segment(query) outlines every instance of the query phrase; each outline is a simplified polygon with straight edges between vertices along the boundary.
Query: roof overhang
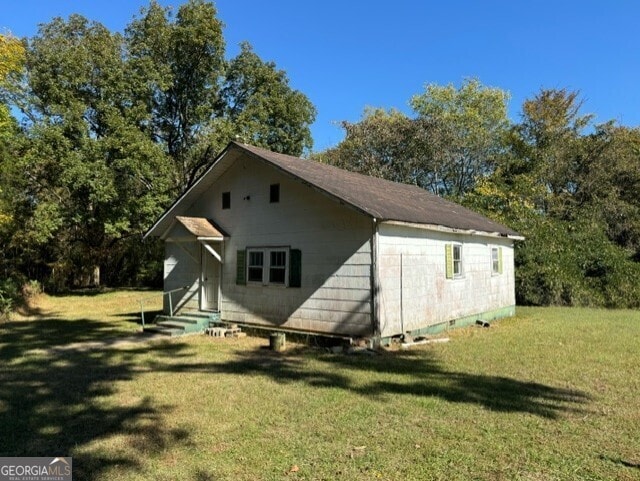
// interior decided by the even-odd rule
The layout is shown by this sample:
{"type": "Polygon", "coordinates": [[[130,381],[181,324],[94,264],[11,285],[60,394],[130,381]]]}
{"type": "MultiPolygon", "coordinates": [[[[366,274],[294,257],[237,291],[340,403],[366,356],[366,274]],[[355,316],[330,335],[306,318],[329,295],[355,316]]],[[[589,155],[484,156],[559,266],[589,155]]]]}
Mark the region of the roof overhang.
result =
{"type": "Polygon", "coordinates": [[[468,229],[464,229],[452,228],[440,225],[430,224],[421,224],[401,221],[389,220],[377,220],[381,224],[395,225],[404,227],[448,233],[480,236],[484,237],[503,238],[514,240],[524,240],[525,237],[517,235],[505,234],[498,232],[490,232],[468,229]]]}

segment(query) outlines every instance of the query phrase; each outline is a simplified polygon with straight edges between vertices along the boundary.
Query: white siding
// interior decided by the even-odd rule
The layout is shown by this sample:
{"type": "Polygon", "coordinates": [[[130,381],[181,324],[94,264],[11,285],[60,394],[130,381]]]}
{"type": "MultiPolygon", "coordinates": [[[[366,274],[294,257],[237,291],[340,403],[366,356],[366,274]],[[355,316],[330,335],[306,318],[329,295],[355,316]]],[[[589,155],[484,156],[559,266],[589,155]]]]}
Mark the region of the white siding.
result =
{"type": "Polygon", "coordinates": [[[378,239],[379,303],[382,337],[422,328],[460,318],[515,305],[513,254],[513,241],[508,239],[445,233],[382,223],[380,227],[378,239]],[[463,277],[456,279],[446,279],[445,262],[445,244],[454,242],[462,244],[463,254],[463,277]],[[502,247],[503,273],[498,275],[492,274],[491,259],[491,247],[502,247]]]}
{"type": "MultiPolygon", "coordinates": [[[[215,220],[230,236],[225,243],[221,306],[222,319],[229,321],[259,324],[328,333],[359,334],[372,334],[371,303],[371,243],[372,223],[369,218],[319,193],[311,187],[293,179],[258,161],[247,158],[237,162],[222,175],[210,190],[191,206],[185,215],[207,217],[215,220]],[[236,263],[237,251],[250,247],[274,247],[279,246],[300,249],[302,254],[302,288],[254,285],[236,285],[236,263]],[[269,203],[269,187],[275,183],[280,183],[280,203],[269,203]],[[231,192],[231,208],[223,210],[221,206],[222,192],[231,192]]],[[[198,277],[199,271],[197,266],[193,280],[198,277]]]]}
{"type": "MultiPolygon", "coordinates": [[[[199,307],[199,294],[200,264],[201,248],[199,243],[195,241],[189,242],[165,242],[164,281],[164,291],[166,292],[181,288],[185,286],[189,286],[189,290],[181,290],[172,294],[171,297],[174,313],[180,309],[190,309],[197,310],[199,307]]],[[[165,313],[169,314],[169,296],[165,295],[163,304],[165,313]]]]}

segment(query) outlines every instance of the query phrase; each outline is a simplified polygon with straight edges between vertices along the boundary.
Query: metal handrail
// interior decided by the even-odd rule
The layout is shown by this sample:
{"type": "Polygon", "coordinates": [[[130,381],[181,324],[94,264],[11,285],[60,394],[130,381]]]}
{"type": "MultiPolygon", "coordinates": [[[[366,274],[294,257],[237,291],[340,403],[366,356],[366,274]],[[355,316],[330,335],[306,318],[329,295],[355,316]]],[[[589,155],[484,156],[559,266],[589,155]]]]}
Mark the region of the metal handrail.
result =
{"type": "MultiPolygon", "coordinates": [[[[170,315],[173,316],[173,307],[172,294],[181,291],[188,290],[190,286],[185,286],[168,291],[163,292],[163,300],[165,295],[169,295],[169,303],[170,315]]],[[[154,296],[149,296],[145,298],[140,298],[141,317],[142,325],[143,330],[145,326],[144,301],[144,300],[153,297],[155,298],[155,294],[154,296]]]]}

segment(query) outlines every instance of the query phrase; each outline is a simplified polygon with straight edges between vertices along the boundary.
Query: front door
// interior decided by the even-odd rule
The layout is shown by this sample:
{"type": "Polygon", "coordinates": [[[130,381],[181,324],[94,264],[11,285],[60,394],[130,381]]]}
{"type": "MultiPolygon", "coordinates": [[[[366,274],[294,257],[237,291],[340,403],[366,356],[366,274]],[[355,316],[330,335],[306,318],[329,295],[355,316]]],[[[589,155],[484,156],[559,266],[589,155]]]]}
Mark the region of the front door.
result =
{"type": "Polygon", "coordinates": [[[218,310],[218,303],[220,280],[220,262],[209,253],[203,245],[202,252],[202,277],[201,300],[201,309],[206,310],[218,310]]]}

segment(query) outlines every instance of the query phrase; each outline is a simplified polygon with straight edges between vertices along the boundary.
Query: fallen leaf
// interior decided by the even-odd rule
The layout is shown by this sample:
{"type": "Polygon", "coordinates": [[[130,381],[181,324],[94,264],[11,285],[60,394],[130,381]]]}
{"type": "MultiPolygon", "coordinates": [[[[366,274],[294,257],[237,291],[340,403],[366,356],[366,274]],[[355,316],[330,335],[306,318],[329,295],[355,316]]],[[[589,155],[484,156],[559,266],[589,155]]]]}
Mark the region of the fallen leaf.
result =
{"type": "Polygon", "coordinates": [[[294,472],[298,472],[300,468],[296,465],[293,465],[290,470],[289,472],[294,473],[294,472]]]}

